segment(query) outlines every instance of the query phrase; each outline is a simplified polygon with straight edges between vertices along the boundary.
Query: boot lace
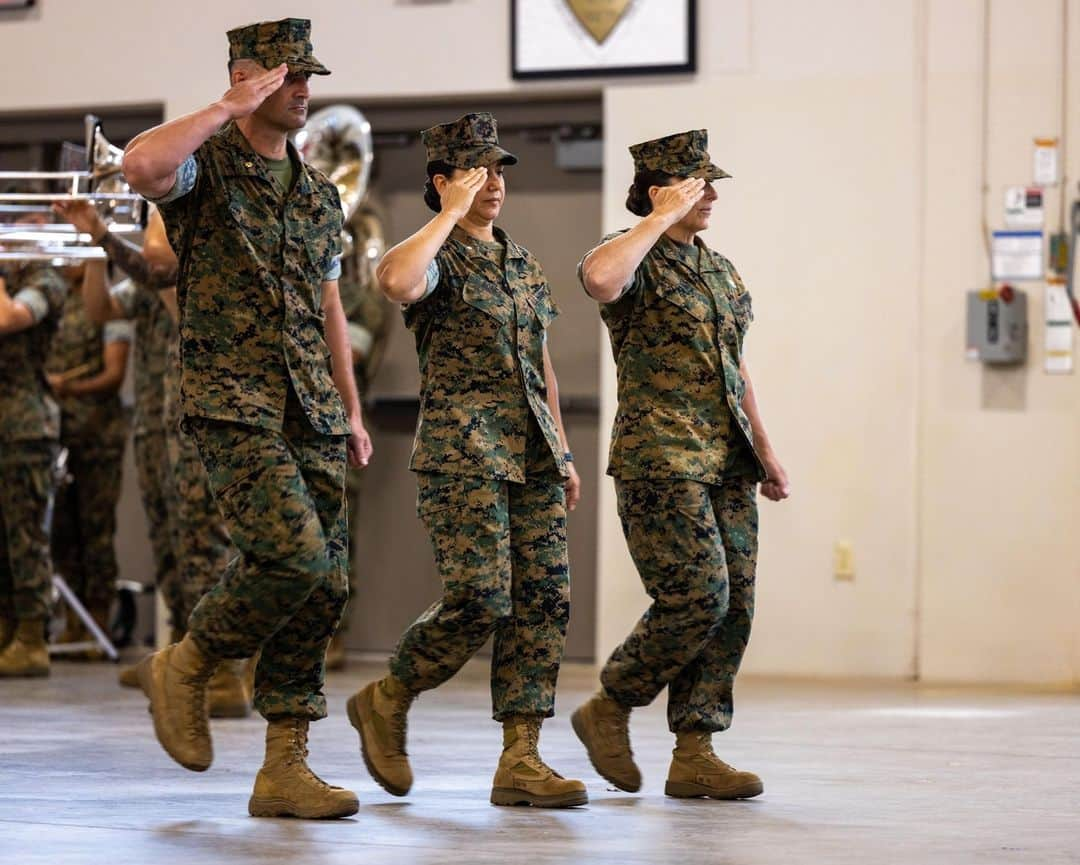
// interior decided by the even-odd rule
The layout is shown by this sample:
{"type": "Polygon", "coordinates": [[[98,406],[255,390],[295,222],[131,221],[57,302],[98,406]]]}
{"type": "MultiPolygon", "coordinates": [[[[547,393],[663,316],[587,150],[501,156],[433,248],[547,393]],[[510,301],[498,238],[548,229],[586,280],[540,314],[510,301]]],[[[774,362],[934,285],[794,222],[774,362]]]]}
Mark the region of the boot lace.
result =
{"type": "Polygon", "coordinates": [[[212,674],[212,669],[208,668],[194,673],[181,675],[180,680],[183,685],[192,688],[196,693],[198,700],[187,705],[186,718],[188,731],[195,737],[205,737],[209,735],[208,719],[209,715],[208,703],[209,695],[207,686],[212,674]],[[201,707],[201,711],[195,711],[193,706],[197,703],[201,707]]]}
{"type": "Polygon", "coordinates": [[[296,766],[302,776],[322,790],[331,790],[331,786],[313,772],[307,764],[306,760],[309,754],[307,745],[308,739],[306,727],[300,722],[295,722],[291,727],[289,734],[289,756],[286,761],[286,765],[296,766]]]}
{"type": "Polygon", "coordinates": [[[629,737],[629,723],[630,709],[613,700],[605,698],[602,710],[598,713],[596,721],[597,727],[601,735],[608,745],[610,750],[609,756],[615,756],[623,754],[633,755],[629,737]]]}
{"type": "Polygon", "coordinates": [[[403,755],[407,755],[406,745],[407,733],[407,715],[416,695],[410,694],[395,697],[393,709],[388,720],[394,748],[403,755]]]}

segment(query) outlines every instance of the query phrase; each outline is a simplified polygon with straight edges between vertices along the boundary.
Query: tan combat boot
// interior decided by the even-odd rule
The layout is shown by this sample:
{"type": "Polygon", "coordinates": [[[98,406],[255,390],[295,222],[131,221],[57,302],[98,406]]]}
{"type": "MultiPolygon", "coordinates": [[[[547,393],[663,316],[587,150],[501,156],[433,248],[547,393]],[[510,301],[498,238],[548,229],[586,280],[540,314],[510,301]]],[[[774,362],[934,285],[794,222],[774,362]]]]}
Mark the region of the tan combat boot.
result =
{"type": "Polygon", "coordinates": [[[382,680],[370,683],[347,701],[347,712],[351,723],[359,733],[362,755],[369,774],[388,792],[397,796],[405,796],[411,787],[413,778],[406,751],[407,714],[415,695],[393,676],[388,676],[382,680]]]}
{"type": "Polygon", "coordinates": [[[34,619],[20,619],[16,621],[11,639],[8,644],[0,653],[0,677],[48,677],[50,668],[48,649],[44,634],[44,621],[38,617],[34,619]]]}
{"type": "Polygon", "coordinates": [[[218,661],[202,652],[188,634],[181,641],[143,659],[137,667],[140,686],[149,697],[155,732],[159,742],[169,755],[181,765],[192,771],[204,771],[211,765],[213,754],[208,724],[207,684],[216,669],[218,661]]]}
{"type": "Polygon", "coordinates": [[[252,695],[247,685],[246,660],[228,660],[222,662],[208,683],[209,714],[210,718],[244,718],[249,716],[251,712],[252,695]]]}
{"type": "Polygon", "coordinates": [[[630,707],[619,704],[602,689],[571,715],[573,729],[586,748],[592,765],[600,775],[616,787],[627,792],[637,792],[641,786],[641,774],[633,759],[628,730],[630,707]]]}
{"type": "Polygon", "coordinates": [[[544,763],[538,752],[538,743],[541,721],[539,717],[518,717],[503,721],[503,749],[494,777],[490,800],[493,805],[515,806],[524,805],[553,808],[568,807],[587,804],[588,798],[585,785],[581,781],[565,779],[544,763]]]}
{"type": "Polygon", "coordinates": [[[267,730],[265,760],[256,778],[253,793],[249,801],[249,814],[254,817],[293,817],[306,819],[343,818],[358,812],[358,799],[353,792],[327,784],[310,770],[306,763],[309,721],[302,718],[286,718],[269,722],[267,730]]]}
{"type": "Polygon", "coordinates": [[[722,761],[712,750],[711,733],[698,731],[676,733],[676,743],[665,789],[666,795],[679,798],[703,797],[717,799],[740,799],[756,797],[764,791],[761,779],[751,772],[739,771],[722,761]]]}
{"type": "MultiPolygon", "coordinates": [[[[121,687],[136,688],[141,688],[138,676],[138,663],[122,668],[118,674],[118,681],[121,687]]],[[[183,638],[186,632],[175,627],[170,629],[170,644],[179,643],[183,638]]]]}

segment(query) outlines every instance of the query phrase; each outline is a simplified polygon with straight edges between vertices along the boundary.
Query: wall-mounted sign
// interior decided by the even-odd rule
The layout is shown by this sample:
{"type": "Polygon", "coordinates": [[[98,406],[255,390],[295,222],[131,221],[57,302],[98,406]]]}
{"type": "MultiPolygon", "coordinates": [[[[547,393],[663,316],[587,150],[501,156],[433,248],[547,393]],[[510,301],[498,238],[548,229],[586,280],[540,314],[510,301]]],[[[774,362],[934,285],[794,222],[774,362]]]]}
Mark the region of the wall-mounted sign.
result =
{"type": "Polygon", "coordinates": [[[993,280],[1028,280],[1041,279],[1044,273],[1043,244],[1043,233],[1039,231],[994,231],[992,240],[991,263],[993,280]]]}
{"type": "Polygon", "coordinates": [[[1005,205],[1004,216],[1006,226],[1012,228],[1043,228],[1044,222],[1043,191],[1041,187],[1017,187],[1007,187],[1005,194],[1005,205]]]}
{"type": "Polygon", "coordinates": [[[1046,285],[1044,309],[1045,313],[1045,352],[1044,369],[1047,374],[1071,374],[1074,369],[1074,325],[1071,304],[1066,291],[1064,278],[1058,277],[1050,277],[1046,285]]]}
{"type": "Polygon", "coordinates": [[[1056,185],[1059,181],[1058,160],[1058,138],[1038,138],[1034,140],[1033,175],[1033,183],[1044,186],[1056,185]]]}
{"type": "Polygon", "coordinates": [[[696,70],[696,0],[511,0],[511,55],[512,75],[516,79],[670,73],[688,73],[696,70]]]}

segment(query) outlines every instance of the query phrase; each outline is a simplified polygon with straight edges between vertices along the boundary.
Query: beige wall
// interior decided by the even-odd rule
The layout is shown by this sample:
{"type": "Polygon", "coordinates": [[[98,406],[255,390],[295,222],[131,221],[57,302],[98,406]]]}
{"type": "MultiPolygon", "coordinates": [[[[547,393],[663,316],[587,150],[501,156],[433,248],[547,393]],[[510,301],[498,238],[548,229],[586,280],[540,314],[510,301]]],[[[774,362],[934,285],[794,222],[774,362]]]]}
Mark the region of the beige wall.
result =
{"type": "MultiPolygon", "coordinates": [[[[784,505],[763,504],[759,607],[747,670],[788,674],[923,676],[935,680],[1069,682],[1080,680],[1080,494],[1080,390],[1074,377],[1049,378],[1042,373],[1040,285],[1031,285],[1031,361],[1018,372],[988,371],[963,360],[964,291],[985,284],[987,266],[980,233],[983,13],[990,6],[988,198],[991,227],[1000,227],[1002,187],[1030,180],[1031,138],[1061,133],[1060,0],[699,0],[701,71],[695,78],[588,83],[606,88],[605,228],[627,224],[621,203],[629,176],[625,145],[677,129],[708,126],[716,158],[737,177],[722,186],[721,207],[707,238],[736,262],[754,293],[758,319],[749,341],[749,360],[772,433],[793,477],[796,497],[784,505]],[[857,576],[850,584],[832,579],[832,546],[840,538],[854,544],[857,576]]],[[[173,2],[54,0],[0,24],[0,46],[8,68],[34,71],[0,80],[0,108],[10,110],[115,103],[164,103],[172,116],[217,96],[223,84],[224,29],[249,20],[293,13],[296,2],[243,0],[184,3],[181,27],[173,2]]],[[[319,0],[302,6],[314,18],[317,50],[336,75],[316,84],[317,95],[390,98],[469,93],[530,93],[557,85],[514,85],[507,72],[507,4],[501,0],[455,0],[441,5],[375,0],[319,0]],[[471,34],[466,48],[447,34],[471,34]]],[[[609,650],[645,604],[614,519],[609,480],[602,481],[597,650],[609,650]]],[[[1080,118],[1071,111],[1067,159],[1070,187],[1080,175],[1080,118]]],[[[1069,0],[1071,57],[1080,57],[1080,0],[1069,0]]],[[[604,365],[607,425],[613,396],[609,365],[604,365]]],[[[1080,92],[1080,62],[1071,64],[1072,103],[1080,92]]],[[[1049,195],[1049,228],[1055,227],[1056,197],[1049,195]]]]}
{"type": "MultiPolygon", "coordinates": [[[[450,0],[438,3],[401,0],[202,0],[49,0],[26,12],[0,20],[0,47],[8,69],[33,70],[32,74],[5,77],[0,83],[0,110],[31,109],[113,103],[165,102],[169,116],[188,111],[219,95],[225,82],[226,30],[249,22],[299,14],[312,18],[316,53],[335,73],[312,88],[317,97],[434,97],[472,93],[528,92],[555,88],[596,89],[600,82],[518,85],[509,74],[509,4],[504,0],[450,0]]],[[[750,0],[701,0],[702,52],[701,68],[710,74],[747,66],[750,0]]]]}
{"type": "MultiPolygon", "coordinates": [[[[964,291],[984,285],[988,271],[980,231],[982,0],[876,2],[754,0],[750,70],[675,87],[617,87],[607,91],[605,229],[627,224],[621,203],[630,176],[624,146],[636,140],[692,126],[709,126],[715,158],[736,177],[721,186],[721,208],[707,239],[735,261],[755,295],[757,322],[749,341],[749,361],[772,436],[794,480],[795,497],[781,506],[763,501],[759,606],[747,670],[783,674],[921,676],[933,680],[1069,683],[1080,679],[1077,468],[1080,461],[1080,390],[1074,377],[1048,377],[1042,373],[1042,284],[1031,284],[1031,358],[1020,371],[989,371],[964,360],[964,291]],[[857,577],[850,583],[833,580],[831,547],[840,538],[854,543],[857,577]]],[[[1060,134],[1062,4],[1056,0],[994,0],[991,22],[989,225],[1000,228],[1003,186],[1030,182],[1032,138],[1060,134]]],[[[609,648],[645,603],[625,555],[609,493],[601,518],[599,607],[609,613],[599,630],[600,652],[609,648]]],[[[1080,143],[1075,110],[1068,165],[1075,185],[1080,143]]],[[[1080,57],[1080,4],[1072,0],[1072,55],[1080,57]]],[[[614,389],[609,365],[603,383],[609,423],[614,389]]],[[[1056,195],[1049,195],[1051,229],[1056,225],[1056,195]]],[[[1075,63],[1071,94],[1080,89],[1075,63]]]]}

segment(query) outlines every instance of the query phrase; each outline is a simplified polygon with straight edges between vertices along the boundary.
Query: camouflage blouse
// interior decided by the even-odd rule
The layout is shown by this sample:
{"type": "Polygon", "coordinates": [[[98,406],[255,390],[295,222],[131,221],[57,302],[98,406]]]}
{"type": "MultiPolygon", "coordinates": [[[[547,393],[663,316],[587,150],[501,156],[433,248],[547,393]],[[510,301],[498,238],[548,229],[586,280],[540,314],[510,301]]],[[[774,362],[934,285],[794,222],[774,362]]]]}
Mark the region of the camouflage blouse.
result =
{"type": "Polygon", "coordinates": [[[496,228],[497,244],[483,243],[456,227],[441,249],[429,274],[428,295],[404,308],[405,321],[415,337],[421,376],[420,410],[410,469],[524,482],[526,478],[526,447],[530,423],[536,422],[560,472],[566,473],[559,436],[548,403],[543,361],[544,334],[558,312],[542,269],[534,256],[496,228]]]}
{"type": "Polygon", "coordinates": [[[752,319],[751,297],[731,263],[696,239],[695,245],[680,244],[663,235],[651,249],[618,299],[601,307],[601,315],[609,333],[617,369],[618,406],[611,437],[608,474],[623,480],[646,478],[682,478],[715,485],[735,473],[765,476],[753,449],[752,429],[742,408],[745,386],[740,370],[744,336],[752,319]]]}
{"type": "Polygon", "coordinates": [[[231,123],[208,139],[178,173],[178,186],[158,202],[172,247],[181,259],[177,287],[181,318],[181,410],[184,416],[230,421],[280,431],[288,389],[293,388],[313,428],[321,434],[347,435],[351,430],[331,373],[330,352],[325,340],[321,282],[337,278],[343,216],[336,187],[321,172],[302,162],[291,142],[287,147],[297,169],[291,190],[282,190],[262,158],[250,146],[236,125],[231,123]]]}
{"type": "MultiPolygon", "coordinates": [[[[15,300],[25,299],[41,309],[44,315],[34,326],[20,332],[0,336],[0,443],[6,445],[12,442],[59,438],[60,410],[52,396],[44,374],[44,368],[51,341],[59,323],[67,291],[66,283],[54,268],[42,265],[28,265],[7,275],[6,285],[8,293],[15,300]]],[[[0,447],[0,459],[4,458],[5,448],[0,447]]]]}

